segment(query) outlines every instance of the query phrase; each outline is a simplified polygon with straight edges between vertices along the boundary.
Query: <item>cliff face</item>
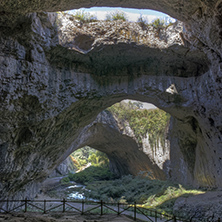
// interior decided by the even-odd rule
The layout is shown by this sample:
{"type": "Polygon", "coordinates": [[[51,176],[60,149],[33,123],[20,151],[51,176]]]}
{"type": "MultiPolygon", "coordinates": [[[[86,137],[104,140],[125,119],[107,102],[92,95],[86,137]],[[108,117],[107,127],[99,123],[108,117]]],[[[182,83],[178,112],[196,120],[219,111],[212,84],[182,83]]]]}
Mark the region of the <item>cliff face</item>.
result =
{"type": "Polygon", "coordinates": [[[1,196],[12,196],[16,193],[22,193],[24,188],[42,180],[74,150],[81,144],[81,136],[84,132],[84,128],[96,118],[97,114],[109,106],[123,99],[133,99],[151,103],[171,114],[172,120],[170,138],[171,142],[170,153],[171,162],[168,167],[171,178],[183,183],[201,186],[220,187],[222,183],[222,120],[221,115],[222,111],[221,102],[222,97],[221,34],[220,18],[221,14],[221,5],[219,1],[203,1],[197,0],[184,2],[171,0],[167,1],[125,1],[121,3],[117,1],[109,1],[97,2],[98,5],[150,8],[160,10],[182,20],[185,25],[185,32],[178,28],[158,33],[154,30],[145,31],[138,27],[136,33],[131,33],[128,28],[120,23],[108,23],[109,29],[101,23],[79,27],[71,18],[65,17],[61,19],[57,14],[38,13],[26,14],[38,11],[51,11],[83,6],[92,6],[92,2],[55,1],[39,1],[30,5],[26,0],[18,1],[10,0],[0,2],[1,14],[0,23],[1,27],[0,42],[0,71],[1,75],[0,86],[0,156],[1,196]]]}

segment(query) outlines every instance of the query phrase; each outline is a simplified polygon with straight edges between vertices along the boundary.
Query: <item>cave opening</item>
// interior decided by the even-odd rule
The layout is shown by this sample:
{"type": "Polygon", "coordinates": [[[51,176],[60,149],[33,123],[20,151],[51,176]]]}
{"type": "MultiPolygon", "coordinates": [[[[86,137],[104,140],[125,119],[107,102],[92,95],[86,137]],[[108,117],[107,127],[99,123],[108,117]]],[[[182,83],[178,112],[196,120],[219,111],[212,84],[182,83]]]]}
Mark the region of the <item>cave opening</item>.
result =
{"type": "MultiPolygon", "coordinates": [[[[112,186],[107,184],[119,183],[119,184],[125,184],[126,181],[132,181],[132,186],[138,186],[135,184],[149,180],[157,184],[159,180],[163,181],[167,178],[165,174],[167,170],[166,164],[169,160],[169,146],[167,136],[169,125],[170,115],[150,103],[144,103],[139,101],[127,99],[115,104],[101,112],[97,117],[95,121],[88,126],[87,131],[83,131],[86,136],[82,146],[77,149],[73,147],[74,152],[71,152],[70,156],[65,161],[66,168],[68,175],[61,180],[61,183],[68,186],[68,198],[79,199],[85,198],[84,192],[88,198],[97,200],[100,193],[95,192],[95,185],[100,181],[104,181],[107,185],[112,190],[112,186]],[[81,189],[86,186],[93,190],[93,195],[81,189]]],[[[100,198],[112,198],[118,200],[124,201],[125,189],[121,190],[115,190],[104,192],[100,198]]],[[[130,198],[127,197],[127,201],[134,200],[133,193],[130,198]]],[[[61,165],[57,168],[64,168],[64,164],[61,165]]],[[[130,192],[126,195],[130,196],[130,192]]]]}
{"type": "Polygon", "coordinates": [[[158,18],[162,20],[163,23],[163,20],[165,24],[169,24],[171,22],[175,22],[175,19],[164,13],[156,10],[147,9],[143,9],[120,7],[94,7],[86,8],[82,8],[65,11],[63,12],[66,13],[71,14],[75,16],[80,19],[86,18],[84,19],[91,18],[93,21],[98,20],[108,20],[113,18],[115,20],[121,19],[123,20],[127,20],[131,22],[136,22],[141,21],[141,17],[146,23],[151,23],[158,18]]]}
{"type": "Polygon", "coordinates": [[[105,153],[95,149],[88,146],[85,146],[73,152],[70,156],[76,168],[76,172],[78,172],[82,171],[87,168],[91,166],[101,167],[108,168],[109,166],[109,162],[110,162],[108,157],[105,153]]]}
{"type": "Polygon", "coordinates": [[[171,115],[150,104],[128,99],[115,104],[100,113],[97,117],[95,121],[90,124],[86,131],[82,131],[88,136],[82,144],[88,144],[83,147],[77,149],[71,155],[71,159],[78,167],[79,172],[69,173],[68,177],[64,177],[61,181],[63,184],[63,189],[56,191],[58,196],[73,200],[90,200],[97,201],[102,200],[112,202],[130,203],[134,201],[138,203],[153,207],[155,209],[165,210],[172,213],[172,209],[169,204],[173,206],[174,200],[180,196],[185,195],[202,194],[204,191],[189,189],[173,181],[165,175],[170,176],[170,151],[168,145],[166,148],[161,142],[161,138],[156,136],[157,143],[152,143],[149,137],[155,131],[163,133],[167,141],[170,119],[171,115]],[[147,125],[150,121],[153,127],[147,125]],[[144,135],[139,139],[139,134],[144,135]],[[140,130],[137,135],[138,128],[140,130]],[[149,146],[145,143],[148,142],[149,146]]]}
{"type": "Polygon", "coordinates": [[[86,168],[91,165],[101,165],[108,166],[112,173],[117,177],[130,174],[135,176],[144,172],[144,175],[149,175],[154,179],[166,179],[166,164],[170,158],[168,134],[170,118],[170,115],[154,106],[153,104],[132,100],[124,100],[115,104],[101,112],[92,123],[87,126],[80,137],[81,143],[85,146],[73,147],[69,153],[71,158],[79,170],[82,168],[86,168]],[[91,148],[92,147],[96,149],[96,151],[91,148]]]}

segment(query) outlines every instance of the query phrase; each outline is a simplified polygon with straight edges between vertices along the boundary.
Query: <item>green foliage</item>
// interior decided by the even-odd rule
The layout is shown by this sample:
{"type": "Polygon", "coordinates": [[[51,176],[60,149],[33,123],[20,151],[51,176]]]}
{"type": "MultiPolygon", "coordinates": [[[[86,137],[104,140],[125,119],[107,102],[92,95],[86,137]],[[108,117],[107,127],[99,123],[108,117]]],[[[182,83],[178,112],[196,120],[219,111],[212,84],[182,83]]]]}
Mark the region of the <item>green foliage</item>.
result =
{"type": "Polygon", "coordinates": [[[82,148],[77,150],[71,154],[72,159],[73,158],[75,165],[77,168],[79,170],[88,164],[88,158],[91,153],[93,153],[93,151],[90,147],[86,146],[82,148]]]}
{"type": "Polygon", "coordinates": [[[167,25],[164,20],[162,20],[158,18],[153,21],[152,22],[150,25],[157,29],[161,29],[167,26],[167,25]]]}
{"type": "Polygon", "coordinates": [[[97,150],[96,152],[91,154],[88,159],[89,162],[94,166],[108,167],[109,163],[109,160],[106,154],[97,150]]]}
{"type": "Polygon", "coordinates": [[[76,167],[80,170],[89,163],[94,166],[108,167],[109,164],[109,160],[106,154],[97,150],[94,149],[87,146],[86,146],[82,148],[77,150],[71,154],[72,158],[74,158],[76,167]]]}
{"type": "Polygon", "coordinates": [[[135,177],[128,175],[116,180],[110,181],[101,181],[95,182],[85,187],[92,191],[87,194],[87,198],[100,199],[102,198],[105,201],[119,201],[122,203],[131,203],[135,201],[143,206],[143,207],[159,209],[162,211],[171,212],[175,201],[178,197],[186,195],[191,195],[203,193],[202,191],[198,190],[192,190],[186,189],[179,184],[177,184],[167,181],[152,180],[148,178],[135,177]]]}
{"type": "Polygon", "coordinates": [[[127,21],[127,17],[125,13],[120,11],[114,11],[116,12],[112,12],[106,15],[106,21],[116,21],[118,20],[127,21]]]}
{"type": "Polygon", "coordinates": [[[73,15],[75,19],[79,20],[80,22],[85,23],[93,22],[97,21],[97,19],[95,15],[91,15],[90,13],[83,11],[78,11],[73,15]]]}
{"type": "Polygon", "coordinates": [[[60,182],[61,182],[62,185],[65,185],[70,183],[70,181],[69,177],[65,177],[63,178],[62,178],[60,182]]]}
{"type": "Polygon", "coordinates": [[[69,176],[68,176],[71,181],[76,181],[74,182],[85,184],[90,183],[94,181],[101,180],[110,180],[114,178],[114,176],[110,171],[108,168],[101,167],[95,166],[90,166],[90,167],[85,169],[85,170],[75,174],[70,173],[69,176]]]}
{"type": "Polygon", "coordinates": [[[144,31],[146,29],[148,25],[148,21],[141,15],[140,16],[137,21],[137,22],[141,27],[144,31]]]}
{"type": "Polygon", "coordinates": [[[128,103],[122,102],[114,105],[107,109],[113,114],[113,115],[123,123],[127,121],[132,129],[133,129],[135,135],[139,143],[143,142],[142,141],[142,138],[146,136],[148,132],[149,137],[149,141],[152,147],[156,147],[158,144],[159,139],[163,147],[165,146],[164,141],[166,128],[169,122],[170,116],[170,115],[163,111],[159,109],[152,110],[142,109],[142,110],[138,108],[138,106],[131,102],[128,103]]]}
{"type": "Polygon", "coordinates": [[[86,159],[84,160],[88,159],[89,155],[93,153],[94,151],[95,150],[89,147],[90,146],[86,146],[82,148],[77,150],[71,154],[74,158],[79,159],[86,159]]]}
{"type": "Polygon", "coordinates": [[[182,185],[179,184],[175,185],[172,184],[168,186],[163,186],[159,191],[159,192],[150,196],[147,199],[144,204],[143,207],[147,207],[150,208],[150,207],[154,208],[161,209],[169,213],[172,213],[173,206],[177,198],[181,196],[187,196],[192,195],[203,194],[204,192],[200,190],[185,189],[182,185]]]}

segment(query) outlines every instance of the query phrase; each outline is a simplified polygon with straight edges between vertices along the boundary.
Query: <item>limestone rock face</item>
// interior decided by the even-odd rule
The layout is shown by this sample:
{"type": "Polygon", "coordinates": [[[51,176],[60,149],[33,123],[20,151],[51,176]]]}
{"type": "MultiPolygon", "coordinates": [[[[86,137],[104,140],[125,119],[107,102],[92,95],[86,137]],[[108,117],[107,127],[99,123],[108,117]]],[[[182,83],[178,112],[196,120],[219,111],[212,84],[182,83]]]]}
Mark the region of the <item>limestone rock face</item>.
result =
{"type": "Polygon", "coordinates": [[[177,214],[181,214],[182,211],[183,213],[185,218],[192,218],[192,221],[200,221],[200,218],[207,218],[208,221],[217,221],[221,216],[222,209],[221,206],[221,199],[222,193],[221,191],[215,192],[208,192],[204,194],[196,195],[188,197],[181,197],[176,200],[174,207],[174,213],[177,214]]]}
{"type": "Polygon", "coordinates": [[[75,172],[76,168],[70,156],[67,158],[58,166],[53,171],[49,176],[50,177],[59,177],[68,175],[69,172],[75,172]]]}
{"type": "Polygon", "coordinates": [[[0,38],[0,100],[1,104],[0,109],[0,194],[3,199],[7,196],[16,196],[21,197],[26,189],[41,181],[75,149],[79,146],[85,127],[92,123],[98,114],[107,107],[124,99],[133,99],[151,103],[171,114],[172,118],[172,123],[170,127],[170,162],[167,166],[171,179],[187,184],[198,186],[220,187],[222,183],[222,108],[221,27],[220,23],[221,9],[220,1],[212,1],[190,0],[182,2],[173,0],[137,1],[107,1],[97,2],[97,6],[101,5],[159,9],[183,21],[185,26],[183,34],[179,28],[168,31],[157,33],[153,30],[147,30],[146,36],[143,30],[138,27],[136,33],[127,32],[127,24],[117,23],[110,24],[110,36],[103,32],[102,23],[93,24],[91,30],[89,24],[79,28],[73,19],[66,17],[60,19],[59,15],[43,13],[42,10],[49,11],[61,10],[94,5],[89,1],[37,1],[30,5],[28,0],[17,1],[9,0],[0,2],[1,15],[0,20],[1,29],[0,38]],[[116,24],[118,36],[112,30],[116,24]]]}

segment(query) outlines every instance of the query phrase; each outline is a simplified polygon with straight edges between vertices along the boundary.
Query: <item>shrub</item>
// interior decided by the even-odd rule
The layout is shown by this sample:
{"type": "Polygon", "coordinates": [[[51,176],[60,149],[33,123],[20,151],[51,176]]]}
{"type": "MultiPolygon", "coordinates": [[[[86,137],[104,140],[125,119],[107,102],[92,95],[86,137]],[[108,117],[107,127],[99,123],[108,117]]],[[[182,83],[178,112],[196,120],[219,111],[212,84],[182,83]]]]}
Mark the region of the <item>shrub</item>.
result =
{"type": "Polygon", "coordinates": [[[175,184],[171,182],[167,181],[151,180],[149,178],[145,178],[128,176],[125,176],[120,179],[118,179],[111,181],[103,181],[95,182],[91,184],[86,187],[88,189],[92,191],[85,194],[90,196],[87,196],[94,199],[101,199],[101,198],[105,201],[109,201],[110,199],[115,202],[119,201],[123,203],[131,203],[135,201],[139,204],[142,204],[143,207],[159,209],[161,211],[165,211],[171,214],[173,207],[174,203],[176,199],[181,196],[197,194],[204,193],[199,190],[192,190],[186,189],[179,184],[175,184]]]}
{"type": "Polygon", "coordinates": [[[106,190],[103,194],[105,194],[114,199],[121,198],[123,193],[127,192],[125,191],[127,190],[123,187],[125,186],[120,186],[120,185],[118,186],[112,186],[107,189],[106,190]]]}
{"type": "Polygon", "coordinates": [[[72,16],[75,16],[73,17],[83,23],[87,23],[97,21],[97,19],[95,15],[91,15],[90,13],[83,11],[78,11],[72,16]]]}
{"type": "Polygon", "coordinates": [[[147,27],[148,25],[147,19],[145,19],[142,15],[138,18],[137,22],[141,27],[144,31],[147,27]]]}
{"type": "Polygon", "coordinates": [[[64,185],[71,183],[70,182],[70,181],[69,177],[65,177],[61,179],[61,184],[64,185]]]}
{"type": "Polygon", "coordinates": [[[104,20],[109,21],[116,21],[118,20],[127,21],[127,17],[125,13],[120,11],[114,11],[116,12],[112,12],[106,15],[106,19],[104,20]]]}
{"type": "Polygon", "coordinates": [[[96,166],[92,166],[90,167],[85,169],[85,170],[75,174],[70,173],[69,176],[68,176],[71,181],[76,181],[74,182],[85,184],[90,183],[94,181],[103,180],[109,180],[114,178],[114,176],[110,171],[108,168],[104,168],[96,166]]]}
{"type": "Polygon", "coordinates": [[[158,29],[160,29],[166,27],[165,21],[161,19],[158,18],[154,20],[150,25],[155,28],[158,29]]]}
{"type": "Polygon", "coordinates": [[[114,105],[108,108],[107,110],[111,112],[120,122],[124,124],[128,122],[130,126],[133,130],[136,137],[139,143],[143,142],[142,141],[142,138],[146,136],[147,132],[149,135],[149,141],[151,145],[152,148],[154,148],[158,145],[159,141],[164,148],[165,146],[165,132],[168,125],[170,119],[170,115],[163,111],[159,109],[152,110],[142,109],[142,110],[132,103],[128,102],[130,103],[121,102],[114,105]]]}

